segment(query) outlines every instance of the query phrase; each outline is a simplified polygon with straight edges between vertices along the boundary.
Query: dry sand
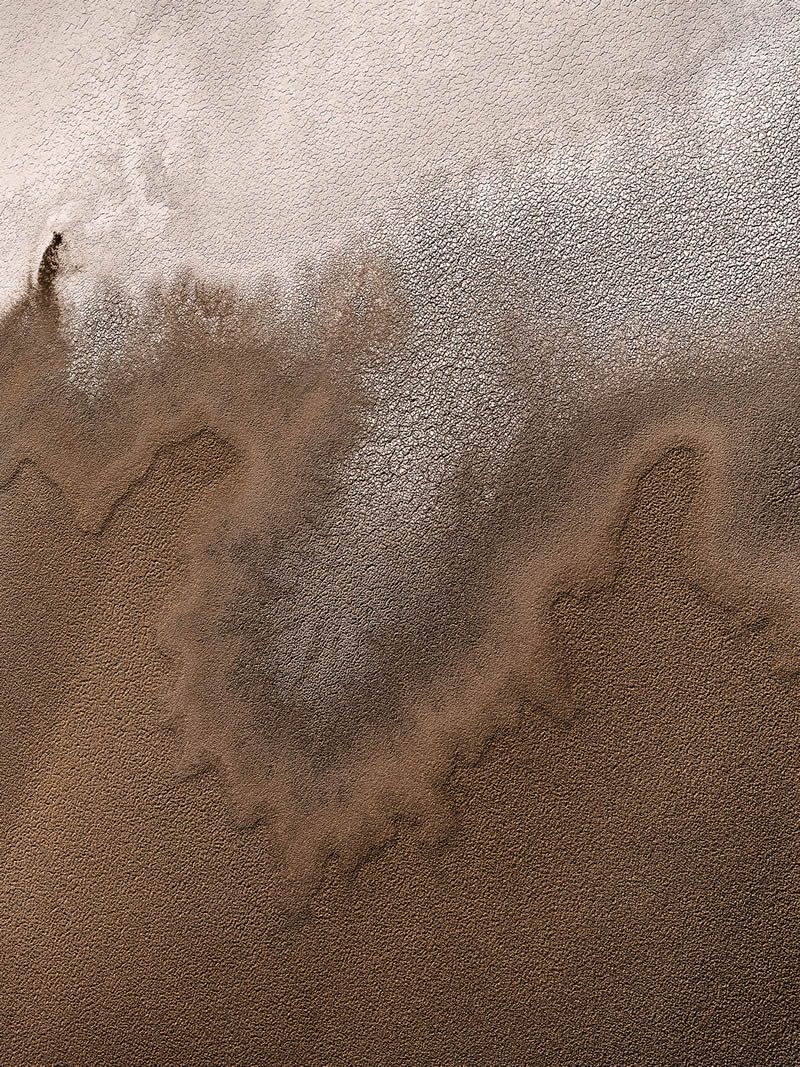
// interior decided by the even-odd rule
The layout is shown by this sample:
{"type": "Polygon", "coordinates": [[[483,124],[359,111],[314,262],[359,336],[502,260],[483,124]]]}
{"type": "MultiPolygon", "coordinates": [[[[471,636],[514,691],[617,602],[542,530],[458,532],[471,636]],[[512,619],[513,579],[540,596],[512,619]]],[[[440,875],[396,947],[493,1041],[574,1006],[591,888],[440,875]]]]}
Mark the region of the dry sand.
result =
{"type": "MultiPolygon", "coordinates": [[[[751,377],[635,386],[585,413],[552,455],[538,449],[535,428],[521,438],[490,510],[474,509],[467,470],[450,537],[432,556],[430,603],[403,606],[423,641],[381,630],[384,645],[359,651],[344,700],[333,693],[326,722],[284,697],[268,652],[302,587],[282,588],[274,563],[323,523],[342,491],[336,475],[370,416],[357,368],[405,337],[403,301],[376,263],[333,267],[308,315],[275,317],[266,332],[232,293],[182,282],[160,298],[157,348],[91,398],[68,384],[71,337],[57,293],[58,251],[4,323],[3,483],[0,493],[2,634],[2,1061],[11,1064],[535,1064],[788,1064],[798,1059],[798,728],[797,559],[791,454],[768,449],[796,410],[796,354],[785,337],[751,377]],[[282,359],[314,344],[313,360],[282,359]]],[[[320,605],[323,628],[338,618],[320,605]]]]}
{"type": "Polygon", "coordinates": [[[796,0],[621,0],[352,3],[241,0],[206,11],[180,4],[51,2],[3,9],[0,240],[0,1065],[407,1065],[780,1067],[800,1062],[798,702],[800,691],[800,214],[797,58],[800,34],[796,0]]]}

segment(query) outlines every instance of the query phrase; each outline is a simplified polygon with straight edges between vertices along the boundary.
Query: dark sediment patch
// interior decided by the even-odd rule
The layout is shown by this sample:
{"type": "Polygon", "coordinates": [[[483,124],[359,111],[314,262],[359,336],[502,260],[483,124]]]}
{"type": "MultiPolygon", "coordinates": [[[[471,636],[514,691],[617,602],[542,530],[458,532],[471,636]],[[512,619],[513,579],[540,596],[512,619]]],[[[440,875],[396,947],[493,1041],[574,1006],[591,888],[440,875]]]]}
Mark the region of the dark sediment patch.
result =
{"type": "Polygon", "coordinates": [[[50,291],[58,273],[60,260],[60,249],[64,241],[63,234],[59,232],[54,232],[50,241],[41,258],[37,272],[36,283],[38,289],[45,294],[50,291]]]}

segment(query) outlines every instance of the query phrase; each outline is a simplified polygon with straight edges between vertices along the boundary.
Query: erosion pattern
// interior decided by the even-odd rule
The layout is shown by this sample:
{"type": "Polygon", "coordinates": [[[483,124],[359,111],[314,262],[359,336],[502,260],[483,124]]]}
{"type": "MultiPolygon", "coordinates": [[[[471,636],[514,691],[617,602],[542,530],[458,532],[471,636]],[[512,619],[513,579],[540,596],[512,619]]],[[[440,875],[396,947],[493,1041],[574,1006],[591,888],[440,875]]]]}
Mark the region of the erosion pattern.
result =
{"type": "MultiPolygon", "coordinates": [[[[4,1063],[788,1064],[798,1060],[798,789],[800,409],[796,42],[791,6],[725,14],[704,3],[691,8],[708,33],[659,67],[656,37],[647,35],[648,72],[624,81],[606,142],[532,134],[477,161],[475,142],[443,138],[453,99],[432,96],[430,141],[456,153],[431,175],[414,160],[414,180],[340,240],[301,254],[289,281],[267,257],[245,273],[166,261],[159,241],[181,243],[180,225],[152,235],[132,219],[133,245],[168,266],[133,283],[123,255],[102,271],[93,255],[101,223],[65,208],[31,256],[26,279],[0,321],[0,791],[0,988],[4,1063]],[[670,71],[692,106],[676,117],[670,71]]],[[[509,70],[521,69],[525,53],[513,45],[509,70]]]]}

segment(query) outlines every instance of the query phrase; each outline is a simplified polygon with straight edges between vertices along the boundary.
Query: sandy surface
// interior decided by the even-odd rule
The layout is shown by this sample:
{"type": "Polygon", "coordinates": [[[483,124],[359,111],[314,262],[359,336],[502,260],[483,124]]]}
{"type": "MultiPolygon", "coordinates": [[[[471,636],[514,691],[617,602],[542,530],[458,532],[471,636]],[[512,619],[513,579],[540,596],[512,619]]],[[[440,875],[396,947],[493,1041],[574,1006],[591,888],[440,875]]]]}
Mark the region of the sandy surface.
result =
{"type": "Polygon", "coordinates": [[[800,1063],[797,852],[800,661],[800,213],[796,4],[784,1],[536,4],[236,3],[214,12],[157,4],[117,8],[65,0],[0,12],[4,37],[0,239],[0,1063],[12,1065],[655,1065],[748,1067],[800,1063]]]}
{"type": "MultiPolygon", "coordinates": [[[[316,362],[306,382],[296,367],[267,406],[250,362],[220,367],[222,349],[203,326],[209,359],[194,344],[162,351],[151,376],[125,381],[93,407],[57,383],[65,343],[46,277],[17,311],[29,339],[41,331],[45,361],[6,345],[7,380],[27,385],[4,409],[7,454],[18,452],[0,492],[2,543],[3,842],[2,931],[3,1059],[10,1063],[789,1063],[799,1054],[796,1016],[798,653],[795,623],[797,566],[790,500],[767,461],[736,466],[743,433],[794,401],[794,377],[773,391],[727,385],[729,423],[676,417],[685,398],[653,394],[611,403],[560,481],[551,465],[552,510],[536,520],[520,449],[500,501],[487,519],[466,571],[435,555],[449,621],[443,630],[424,611],[415,623],[437,639],[432,652],[416,642],[362,654],[352,669],[349,703],[332,697],[326,723],[281,696],[281,677],[256,666],[302,588],[281,589],[274,567],[310,522],[318,529],[340,493],[333,479],[363,402],[347,374],[316,362]],[[383,689],[370,682],[374,665],[387,672],[383,689]]],[[[345,314],[336,320],[337,352],[348,337],[353,361],[364,339],[345,314]]],[[[367,336],[385,338],[393,320],[383,300],[367,336]]],[[[333,625],[336,605],[319,605],[323,625],[333,625]]]]}

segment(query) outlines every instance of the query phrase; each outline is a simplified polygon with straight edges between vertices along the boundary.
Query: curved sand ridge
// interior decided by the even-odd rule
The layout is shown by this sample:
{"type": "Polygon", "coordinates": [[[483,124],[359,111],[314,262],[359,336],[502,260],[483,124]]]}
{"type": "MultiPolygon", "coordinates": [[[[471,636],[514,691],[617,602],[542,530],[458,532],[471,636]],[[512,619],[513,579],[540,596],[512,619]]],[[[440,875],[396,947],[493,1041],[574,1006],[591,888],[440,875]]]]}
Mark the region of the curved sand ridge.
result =
{"type": "MultiPolygon", "coordinates": [[[[564,591],[611,582],[619,562],[618,529],[639,479],[665,456],[697,456],[694,565],[710,589],[735,600],[756,583],[765,611],[793,619],[798,568],[795,542],[797,354],[791,322],[758,339],[730,328],[727,336],[674,338],[665,371],[632,377],[623,389],[614,377],[588,397],[577,394],[556,428],[552,405],[524,406],[526,394],[541,394],[540,369],[556,358],[580,365],[579,334],[503,322],[490,418],[516,427],[514,436],[492,463],[489,495],[483,457],[464,433],[448,493],[425,511],[430,486],[417,486],[409,499],[423,501],[422,520],[410,513],[404,538],[394,541],[392,526],[403,518],[381,492],[380,473],[354,463],[385,418],[369,377],[396,375],[416,327],[411,294],[385,262],[355,258],[330,262],[290,307],[275,293],[248,299],[185,277],[150,297],[135,358],[122,363],[93,397],[69,381],[76,343],[51,265],[4,322],[3,485],[13,488],[28,466],[63,493],[82,537],[99,546],[134,495],[186,513],[180,566],[162,574],[144,533],[129,532],[144,586],[159,588],[164,610],[148,626],[141,692],[163,691],[182,743],[179,775],[213,767],[221,773],[238,824],[261,821],[295,879],[314,885],[329,857],[350,868],[409,818],[424,837],[438,839],[449,827],[442,791],[457,756],[475,759],[489,736],[534,713],[569,721],[577,709],[551,613],[564,591]],[[337,554],[337,511],[399,547],[387,572],[384,553],[365,539],[337,554]],[[195,472],[185,476],[168,474],[170,455],[189,457],[195,472]],[[360,513],[347,503],[355,470],[368,510],[360,513]],[[172,656],[173,678],[163,676],[162,653],[172,656]],[[209,483],[199,504],[188,490],[209,483]]],[[[431,408],[459,431],[459,395],[451,395],[452,411],[420,394],[419,419],[431,408]]],[[[124,652],[109,646],[102,671],[126,671],[124,652]]],[[[122,613],[131,589],[104,585],[122,613]]]]}
{"type": "Polygon", "coordinates": [[[797,630],[800,449],[798,442],[798,29],[795,0],[569,3],[233,4],[197,13],[171,4],[121,10],[64,2],[8,8],[4,72],[0,304],[19,296],[0,324],[0,996],[3,1063],[205,1064],[776,1064],[799,1062],[797,954],[800,719],[797,630]]]}

